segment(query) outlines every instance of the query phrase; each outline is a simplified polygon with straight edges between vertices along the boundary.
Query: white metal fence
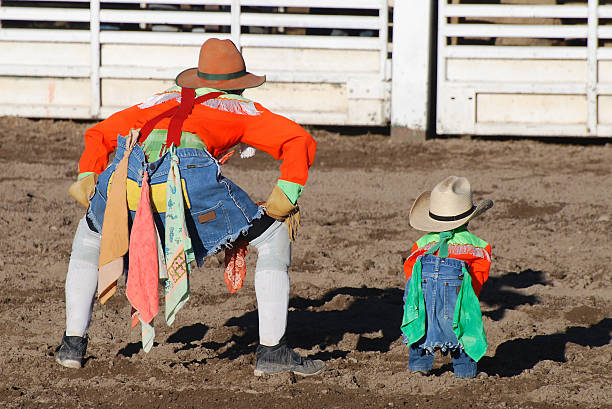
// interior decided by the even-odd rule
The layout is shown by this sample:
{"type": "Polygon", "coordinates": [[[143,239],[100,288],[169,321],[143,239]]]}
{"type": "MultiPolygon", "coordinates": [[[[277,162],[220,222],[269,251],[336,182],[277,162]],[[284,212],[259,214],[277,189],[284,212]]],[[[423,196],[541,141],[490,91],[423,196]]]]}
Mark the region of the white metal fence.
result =
{"type": "Polygon", "coordinates": [[[554,1],[539,1],[546,4],[501,4],[497,1],[483,1],[478,4],[452,4],[459,1],[438,0],[437,132],[441,134],[520,135],[549,136],[612,136],[612,47],[608,47],[612,34],[612,6],[599,4],[597,0],[575,1],[569,4],[558,4],[554,1]]]}
{"type": "Polygon", "coordinates": [[[196,64],[200,44],[209,37],[230,38],[241,48],[250,72],[267,75],[268,81],[264,86],[247,91],[247,96],[303,124],[360,125],[389,125],[423,131],[426,127],[429,80],[428,75],[430,16],[437,2],[437,62],[436,129],[439,134],[565,136],[612,136],[612,6],[596,0],[520,0],[485,0],[397,1],[390,14],[390,0],[161,0],[139,2],[131,0],[15,1],[0,0],[0,115],[67,118],[103,118],[172,84],[177,73],[196,64]],[[391,48],[389,35],[392,24],[395,43],[391,48]]]}
{"type": "Polygon", "coordinates": [[[267,75],[268,81],[265,86],[247,91],[249,96],[274,110],[302,123],[345,125],[384,125],[388,123],[390,98],[389,27],[389,5],[387,0],[355,0],[339,2],[335,0],[153,0],[145,3],[127,0],[90,1],[78,0],[68,1],[49,0],[45,1],[0,1],[0,115],[18,115],[34,117],[102,118],[117,110],[139,102],[150,94],[170,85],[179,71],[196,65],[199,47],[207,37],[230,38],[242,49],[249,71],[267,75]]]}

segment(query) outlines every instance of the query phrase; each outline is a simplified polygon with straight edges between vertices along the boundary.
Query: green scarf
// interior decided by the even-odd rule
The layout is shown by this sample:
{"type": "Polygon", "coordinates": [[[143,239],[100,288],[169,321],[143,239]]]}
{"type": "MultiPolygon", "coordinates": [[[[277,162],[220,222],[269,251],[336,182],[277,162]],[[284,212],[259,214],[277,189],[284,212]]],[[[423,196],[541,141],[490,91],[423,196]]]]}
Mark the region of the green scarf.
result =
{"type": "Polygon", "coordinates": [[[420,256],[414,265],[409,285],[409,289],[405,300],[404,311],[402,323],[400,328],[406,337],[408,346],[420,340],[425,333],[426,317],[426,313],[424,299],[421,282],[421,272],[422,268],[420,256]]]}
{"type": "Polygon", "coordinates": [[[425,254],[435,254],[436,251],[439,251],[438,254],[439,257],[449,257],[448,245],[448,241],[449,241],[454,237],[455,230],[440,232],[439,235],[440,236],[439,241],[435,246],[428,250],[425,254]]]}
{"type": "Polygon", "coordinates": [[[462,271],[463,271],[463,279],[455,307],[453,319],[453,331],[468,355],[475,361],[479,361],[486,352],[488,346],[481,313],[479,301],[473,290],[471,277],[464,264],[462,271]]]}

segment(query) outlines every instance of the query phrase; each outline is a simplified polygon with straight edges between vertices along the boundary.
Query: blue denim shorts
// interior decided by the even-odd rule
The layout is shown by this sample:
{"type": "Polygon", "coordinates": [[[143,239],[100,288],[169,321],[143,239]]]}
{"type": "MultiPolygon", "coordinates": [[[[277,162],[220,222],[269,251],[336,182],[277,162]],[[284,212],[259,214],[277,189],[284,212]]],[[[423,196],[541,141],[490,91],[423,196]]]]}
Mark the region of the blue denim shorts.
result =
{"type": "MultiPolygon", "coordinates": [[[[426,322],[426,332],[423,338],[413,345],[432,353],[436,349],[440,349],[443,353],[460,347],[458,340],[452,329],[454,311],[463,277],[462,271],[463,261],[450,258],[441,258],[430,254],[421,256],[422,272],[422,287],[427,317],[426,322]]],[[[410,280],[407,281],[404,296],[404,302],[409,286],[410,280]]]]}
{"type": "MultiPolygon", "coordinates": [[[[201,265],[205,257],[220,250],[237,239],[251,227],[253,220],[262,217],[263,209],[253,202],[246,192],[221,174],[221,169],[217,160],[205,150],[190,148],[176,149],[179,160],[179,169],[182,180],[186,214],[186,222],[197,262],[201,265]]],[[[171,163],[171,154],[168,152],[155,162],[147,163],[145,155],[140,146],[136,145],[133,149],[128,161],[128,200],[130,226],[136,212],[138,194],[130,194],[130,186],[135,193],[136,186],[141,187],[144,172],[148,172],[152,196],[156,196],[155,191],[159,193],[158,206],[165,206],[165,188],[171,163]]],[[[126,139],[119,135],[114,159],[99,177],[95,191],[88,210],[88,217],[96,229],[102,233],[109,183],[114,172],[126,149],[126,139]]],[[[153,197],[154,217],[162,242],[164,238],[165,212],[156,211],[156,203],[153,197]]]]}

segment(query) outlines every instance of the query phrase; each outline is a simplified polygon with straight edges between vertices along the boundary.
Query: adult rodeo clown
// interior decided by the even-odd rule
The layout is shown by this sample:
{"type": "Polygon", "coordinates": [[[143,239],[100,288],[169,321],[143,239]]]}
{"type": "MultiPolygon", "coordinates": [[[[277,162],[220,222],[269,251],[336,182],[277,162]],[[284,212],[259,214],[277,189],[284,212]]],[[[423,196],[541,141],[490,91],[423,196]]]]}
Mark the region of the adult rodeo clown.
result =
{"type": "Polygon", "coordinates": [[[171,325],[177,312],[188,299],[190,262],[195,260],[200,266],[206,256],[226,249],[226,282],[231,292],[240,288],[244,277],[244,258],[247,242],[259,251],[254,278],[259,320],[259,343],[256,353],[255,376],[290,371],[302,375],[313,375],[325,369],[323,361],[305,359],[286,345],[285,337],[290,281],[288,274],[291,258],[291,239],[299,217],[297,203],[315,156],[316,142],[301,126],[243,97],[243,90],[261,85],[266,79],[247,72],[242,55],[230,40],[209,39],[201,46],[197,68],[186,69],[176,77],[176,86],[153,96],[149,100],[116,113],[86,131],[84,151],[79,162],[79,178],[69,191],[88,211],[79,223],[75,234],[66,280],[66,329],[55,360],[65,367],[81,368],[87,346],[87,333],[96,296],[103,304],[115,293],[117,279],[127,271],[126,294],[132,305],[132,324],[141,323],[143,348],[147,352],[153,344],[154,329],[151,321],[159,310],[158,282],[164,282],[165,320],[171,325]],[[259,149],[282,161],[280,177],[264,205],[259,206],[239,187],[221,174],[221,165],[237,144],[259,149]],[[116,154],[109,166],[108,157],[114,150],[116,154]]]}

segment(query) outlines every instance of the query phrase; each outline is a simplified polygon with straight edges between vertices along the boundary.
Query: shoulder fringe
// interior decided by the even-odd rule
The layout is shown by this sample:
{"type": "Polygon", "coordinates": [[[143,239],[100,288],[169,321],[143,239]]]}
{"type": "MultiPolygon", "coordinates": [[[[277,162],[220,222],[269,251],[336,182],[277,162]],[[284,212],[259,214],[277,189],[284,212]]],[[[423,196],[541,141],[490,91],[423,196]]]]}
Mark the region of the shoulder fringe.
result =
{"type": "MultiPolygon", "coordinates": [[[[222,98],[216,98],[200,103],[202,105],[215,109],[242,115],[260,115],[262,111],[258,111],[253,102],[249,102],[222,98]]],[[[154,95],[144,102],[137,106],[141,109],[146,109],[170,100],[177,100],[178,104],[181,101],[180,92],[173,91],[169,92],[165,92],[154,95]]]]}
{"type": "Polygon", "coordinates": [[[243,101],[226,99],[222,98],[216,98],[204,102],[201,104],[211,108],[233,113],[243,115],[260,115],[262,111],[258,111],[253,102],[247,102],[243,101]]]}
{"type": "MultiPolygon", "coordinates": [[[[448,248],[449,254],[454,255],[470,255],[479,258],[484,259],[490,262],[491,260],[489,253],[485,249],[469,244],[449,243],[448,248]]],[[[407,258],[410,258],[418,254],[423,254],[437,244],[437,242],[432,242],[418,249],[411,253],[411,255],[407,258]]]]}
{"type": "Polygon", "coordinates": [[[156,94],[151,97],[144,102],[138,105],[138,108],[143,109],[149,108],[156,105],[160,104],[169,100],[176,99],[180,101],[180,92],[165,92],[156,94]]]}

